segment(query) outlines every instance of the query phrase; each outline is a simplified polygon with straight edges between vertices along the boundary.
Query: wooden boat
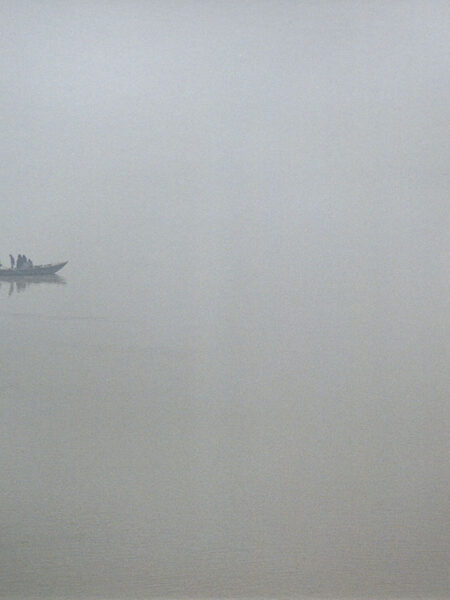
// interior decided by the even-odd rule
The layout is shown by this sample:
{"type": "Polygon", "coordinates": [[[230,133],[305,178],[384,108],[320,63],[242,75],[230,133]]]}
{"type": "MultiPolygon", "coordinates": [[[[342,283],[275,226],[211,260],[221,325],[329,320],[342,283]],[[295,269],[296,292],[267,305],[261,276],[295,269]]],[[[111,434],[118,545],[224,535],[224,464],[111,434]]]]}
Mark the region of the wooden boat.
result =
{"type": "Polygon", "coordinates": [[[0,268],[0,277],[31,277],[47,275],[52,275],[59,271],[66,265],[68,261],[64,262],[44,265],[37,265],[30,267],[25,267],[18,269],[8,269],[0,268]]]}

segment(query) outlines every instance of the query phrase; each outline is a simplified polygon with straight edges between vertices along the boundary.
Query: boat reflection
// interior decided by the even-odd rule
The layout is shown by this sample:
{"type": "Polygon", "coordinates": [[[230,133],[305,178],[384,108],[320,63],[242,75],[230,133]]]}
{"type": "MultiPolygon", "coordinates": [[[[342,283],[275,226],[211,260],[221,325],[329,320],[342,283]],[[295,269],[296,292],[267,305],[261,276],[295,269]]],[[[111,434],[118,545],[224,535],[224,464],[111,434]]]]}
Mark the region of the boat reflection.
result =
{"type": "Polygon", "coordinates": [[[8,295],[11,296],[14,292],[21,293],[31,286],[43,284],[47,284],[66,285],[66,281],[63,277],[56,275],[44,275],[40,276],[12,276],[4,277],[0,276],[0,288],[5,284],[8,290],[8,295]]]}

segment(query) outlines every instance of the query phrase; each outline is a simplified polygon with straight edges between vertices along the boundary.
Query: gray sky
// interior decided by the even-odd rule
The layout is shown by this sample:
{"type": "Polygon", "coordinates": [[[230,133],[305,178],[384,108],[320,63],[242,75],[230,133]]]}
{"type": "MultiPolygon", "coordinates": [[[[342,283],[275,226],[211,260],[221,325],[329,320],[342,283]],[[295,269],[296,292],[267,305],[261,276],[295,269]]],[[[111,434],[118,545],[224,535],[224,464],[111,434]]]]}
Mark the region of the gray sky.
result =
{"type": "Polygon", "coordinates": [[[373,243],[388,236],[394,246],[403,242],[396,235],[414,236],[415,228],[430,228],[429,244],[439,244],[435,234],[447,216],[445,171],[448,164],[447,105],[448,78],[447,47],[448,5],[440,1],[379,2],[169,2],[22,2],[1,2],[1,64],[2,162],[0,219],[4,225],[0,252],[4,262],[9,251],[24,251],[38,259],[75,258],[79,261],[86,250],[99,256],[112,255],[115,260],[161,251],[163,246],[184,243],[196,232],[212,253],[227,235],[235,244],[249,243],[248,230],[259,231],[264,242],[278,236],[305,239],[311,231],[339,244],[373,243]]]}

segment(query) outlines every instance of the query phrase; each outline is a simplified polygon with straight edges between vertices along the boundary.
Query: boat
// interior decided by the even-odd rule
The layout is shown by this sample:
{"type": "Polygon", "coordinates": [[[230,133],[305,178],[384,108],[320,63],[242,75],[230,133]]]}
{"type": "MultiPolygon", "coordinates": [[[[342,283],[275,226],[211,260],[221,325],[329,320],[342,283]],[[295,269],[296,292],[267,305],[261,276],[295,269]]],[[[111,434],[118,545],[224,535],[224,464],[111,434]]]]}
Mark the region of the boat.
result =
{"type": "Polygon", "coordinates": [[[0,277],[39,277],[45,275],[52,275],[59,271],[66,265],[68,261],[63,262],[43,265],[37,265],[30,267],[28,267],[9,269],[0,268],[0,277]]]}

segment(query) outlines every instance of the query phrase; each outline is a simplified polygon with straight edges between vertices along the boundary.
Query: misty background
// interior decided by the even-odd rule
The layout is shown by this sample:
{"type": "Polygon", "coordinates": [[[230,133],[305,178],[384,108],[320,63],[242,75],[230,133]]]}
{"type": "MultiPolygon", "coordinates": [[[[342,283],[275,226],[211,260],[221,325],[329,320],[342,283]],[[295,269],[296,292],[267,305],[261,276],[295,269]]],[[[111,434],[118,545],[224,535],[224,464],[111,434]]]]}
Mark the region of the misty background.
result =
{"type": "Polygon", "coordinates": [[[443,597],[448,594],[449,525],[448,484],[449,309],[448,106],[448,3],[437,1],[277,1],[1,2],[0,262],[9,265],[8,253],[26,253],[36,264],[70,260],[57,281],[19,284],[0,279],[0,597],[346,596],[443,597]]]}

